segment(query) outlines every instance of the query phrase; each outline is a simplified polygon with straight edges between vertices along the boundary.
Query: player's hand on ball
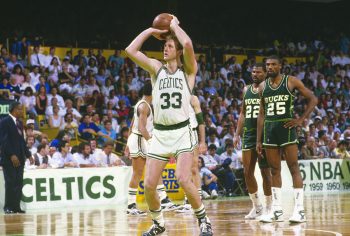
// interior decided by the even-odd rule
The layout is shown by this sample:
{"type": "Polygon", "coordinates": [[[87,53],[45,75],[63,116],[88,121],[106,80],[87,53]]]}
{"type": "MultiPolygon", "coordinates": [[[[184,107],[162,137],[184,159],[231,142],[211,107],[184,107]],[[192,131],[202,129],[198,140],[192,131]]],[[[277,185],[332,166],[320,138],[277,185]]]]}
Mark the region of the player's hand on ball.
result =
{"type": "Polygon", "coordinates": [[[159,40],[165,40],[165,38],[163,36],[167,34],[170,31],[166,30],[162,30],[153,28],[151,28],[152,32],[152,36],[153,36],[159,40]]]}
{"type": "Polygon", "coordinates": [[[172,16],[172,21],[171,19],[170,25],[176,24],[177,25],[181,24],[180,23],[178,19],[175,15],[170,14],[168,15],[172,16]]]}

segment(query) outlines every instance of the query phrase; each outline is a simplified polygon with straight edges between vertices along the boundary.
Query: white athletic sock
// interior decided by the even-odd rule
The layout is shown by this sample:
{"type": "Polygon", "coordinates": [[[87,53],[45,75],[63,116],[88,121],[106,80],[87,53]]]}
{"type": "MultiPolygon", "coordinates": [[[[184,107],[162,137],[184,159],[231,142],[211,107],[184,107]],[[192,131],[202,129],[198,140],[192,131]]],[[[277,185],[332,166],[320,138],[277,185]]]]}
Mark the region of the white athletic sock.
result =
{"type": "Polygon", "coordinates": [[[128,193],[128,205],[135,203],[136,203],[136,196],[138,189],[136,188],[129,188],[128,193]]]}
{"type": "Polygon", "coordinates": [[[249,194],[251,200],[253,204],[253,207],[256,208],[262,205],[260,199],[258,195],[258,192],[254,192],[256,193],[249,194]]]}
{"type": "Polygon", "coordinates": [[[294,188],[294,196],[295,204],[295,208],[299,208],[300,210],[300,208],[304,209],[303,198],[304,200],[304,193],[303,188],[294,188]]]}
{"type": "Polygon", "coordinates": [[[266,207],[267,208],[271,209],[272,203],[272,195],[268,196],[265,195],[265,199],[266,207]]]}
{"type": "Polygon", "coordinates": [[[165,187],[162,183],[162,185],[157,185],[157,191],[159,195],[160,199],[160,201],[161,201],[167,197],[166,190],[165,192],[165,187]]]}
{"type": "Polygon", "coordinates": [[[195,214],[197,218],[197,219],[201,219],[206,217],[207,215],[206,216],[206,211],[204,206],[203,203],[202,203],[200,207],[197,209],[193,209],[195,214]]]}
{"type": "Polygon", "coordinates": [[[272,206],[273,210],[279,210],[283,209],[281,207],[281,188],[274,187],[270,188],[272,189],[272,206]]]}
{"type": "Polygon", "coordinates": [[[162,211],[161,212],[161,207],[157,210],[150,210],[150,213],[153,220],[157,221],[160,226],[164,227],[165,223],[162,211]]]}

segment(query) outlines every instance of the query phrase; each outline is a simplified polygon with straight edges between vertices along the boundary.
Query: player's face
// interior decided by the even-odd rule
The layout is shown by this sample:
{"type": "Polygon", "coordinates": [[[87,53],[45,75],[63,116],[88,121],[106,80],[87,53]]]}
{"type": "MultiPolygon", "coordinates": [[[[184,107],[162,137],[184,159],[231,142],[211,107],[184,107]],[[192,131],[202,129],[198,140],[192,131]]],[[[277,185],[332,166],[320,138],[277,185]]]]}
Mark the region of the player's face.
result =
{"type": "Polygon", "coordinates": [[[167,40],[164,46],[163,51],[164,56],[163,56],[165,61],[168,61],[176,58],[177,50],[176,51],[175,43],[173,39],[168,39],[170,40],[167,40]]]}
{"type": "Polygon", "coordinates": [[[262,67],[253,67],[252,76],[253,81],[255,84],[259,84],[265,79],[266,75],[266,74],[262,67]]]}
{"type": "Polygon", "coordinates": [[[266,64],[267,76],[273,78],[277,77],[280,73],[281,67],[281,65],[278,60],[274,59],[267,59],[266,64]]]}

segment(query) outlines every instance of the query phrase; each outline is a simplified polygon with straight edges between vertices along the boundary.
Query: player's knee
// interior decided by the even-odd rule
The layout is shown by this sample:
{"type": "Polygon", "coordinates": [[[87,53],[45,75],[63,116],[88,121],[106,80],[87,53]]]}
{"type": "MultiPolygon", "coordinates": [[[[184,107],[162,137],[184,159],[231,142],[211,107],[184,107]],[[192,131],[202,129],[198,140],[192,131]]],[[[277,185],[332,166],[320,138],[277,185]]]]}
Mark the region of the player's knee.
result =
{"type": "Polygon", "coordinates": [[[144,170],[137,170],[133,172],[135,178],[141,179],[140,178],[142,177],[143,171],[144,170]]]}
{"type": "Polygon", "coordinates": [[[271,175],[274,176],[280,176],[281,170],[280,168],[272,168],[271,166],[271,175]]]}
{"type": "Polygon", "coordinates": [[[244,174],[244,176],[247,181],[248,179],[248,181],[253,179],[254,177],[254,173],[253,173],[248,170],[246,171],[245,169],[244,174]]]}
{"type": "Polygon", "coordinates": [[[271,181],[271,175],[265,172],[262,172],[262,178],[264,183],[272,182],[271,181]]]}
{"type": "Polygon", "coordinates": [[[186,186],[190,181],[190,176],[186,173],[177,173],[176,175],[178,183],[182,186],[186,186]]]}
{"type": "Polygon", "coordinates": [[[290,164],[289,167],[291,174],[298,173],[299,171],[299,169],[298,162],[294,162],[290,164]]]}
{"type": "Polygon", "coordinates": [[[145,180],[144,187],[146,192],[156,191],[157,185],[157,180],[156,182],[152,180],[145,180]]]}

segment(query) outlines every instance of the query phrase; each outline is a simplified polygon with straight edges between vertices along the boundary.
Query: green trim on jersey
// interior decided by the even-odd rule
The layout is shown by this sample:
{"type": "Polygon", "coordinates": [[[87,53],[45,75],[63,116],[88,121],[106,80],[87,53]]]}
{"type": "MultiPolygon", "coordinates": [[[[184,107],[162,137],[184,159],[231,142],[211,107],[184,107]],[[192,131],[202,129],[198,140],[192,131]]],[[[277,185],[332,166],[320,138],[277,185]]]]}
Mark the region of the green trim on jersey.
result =
{"type": "Polygon", "coordinates": [[[182,122],[176,124],[170,125],[166,125],[158,124],[154,123],[154,129],[161,130],[173,130],[182,128],[186,126],[190,123],[188,118],[188,120],[186,120],[182,122]]]}
{"type": "Polygon", "coordinates": [[[294,110],[294,104],[293,106],[295,96],[291,92],[288,87],[288,75],[282,75],[282,79],[276,88],[271,87],[271,78],[266,79],[265,85],[265,89],[263,91],[262,95],[262,99],[264,99],[264,103],[265,121],[280,121],[293,118],[294,110]]]}

